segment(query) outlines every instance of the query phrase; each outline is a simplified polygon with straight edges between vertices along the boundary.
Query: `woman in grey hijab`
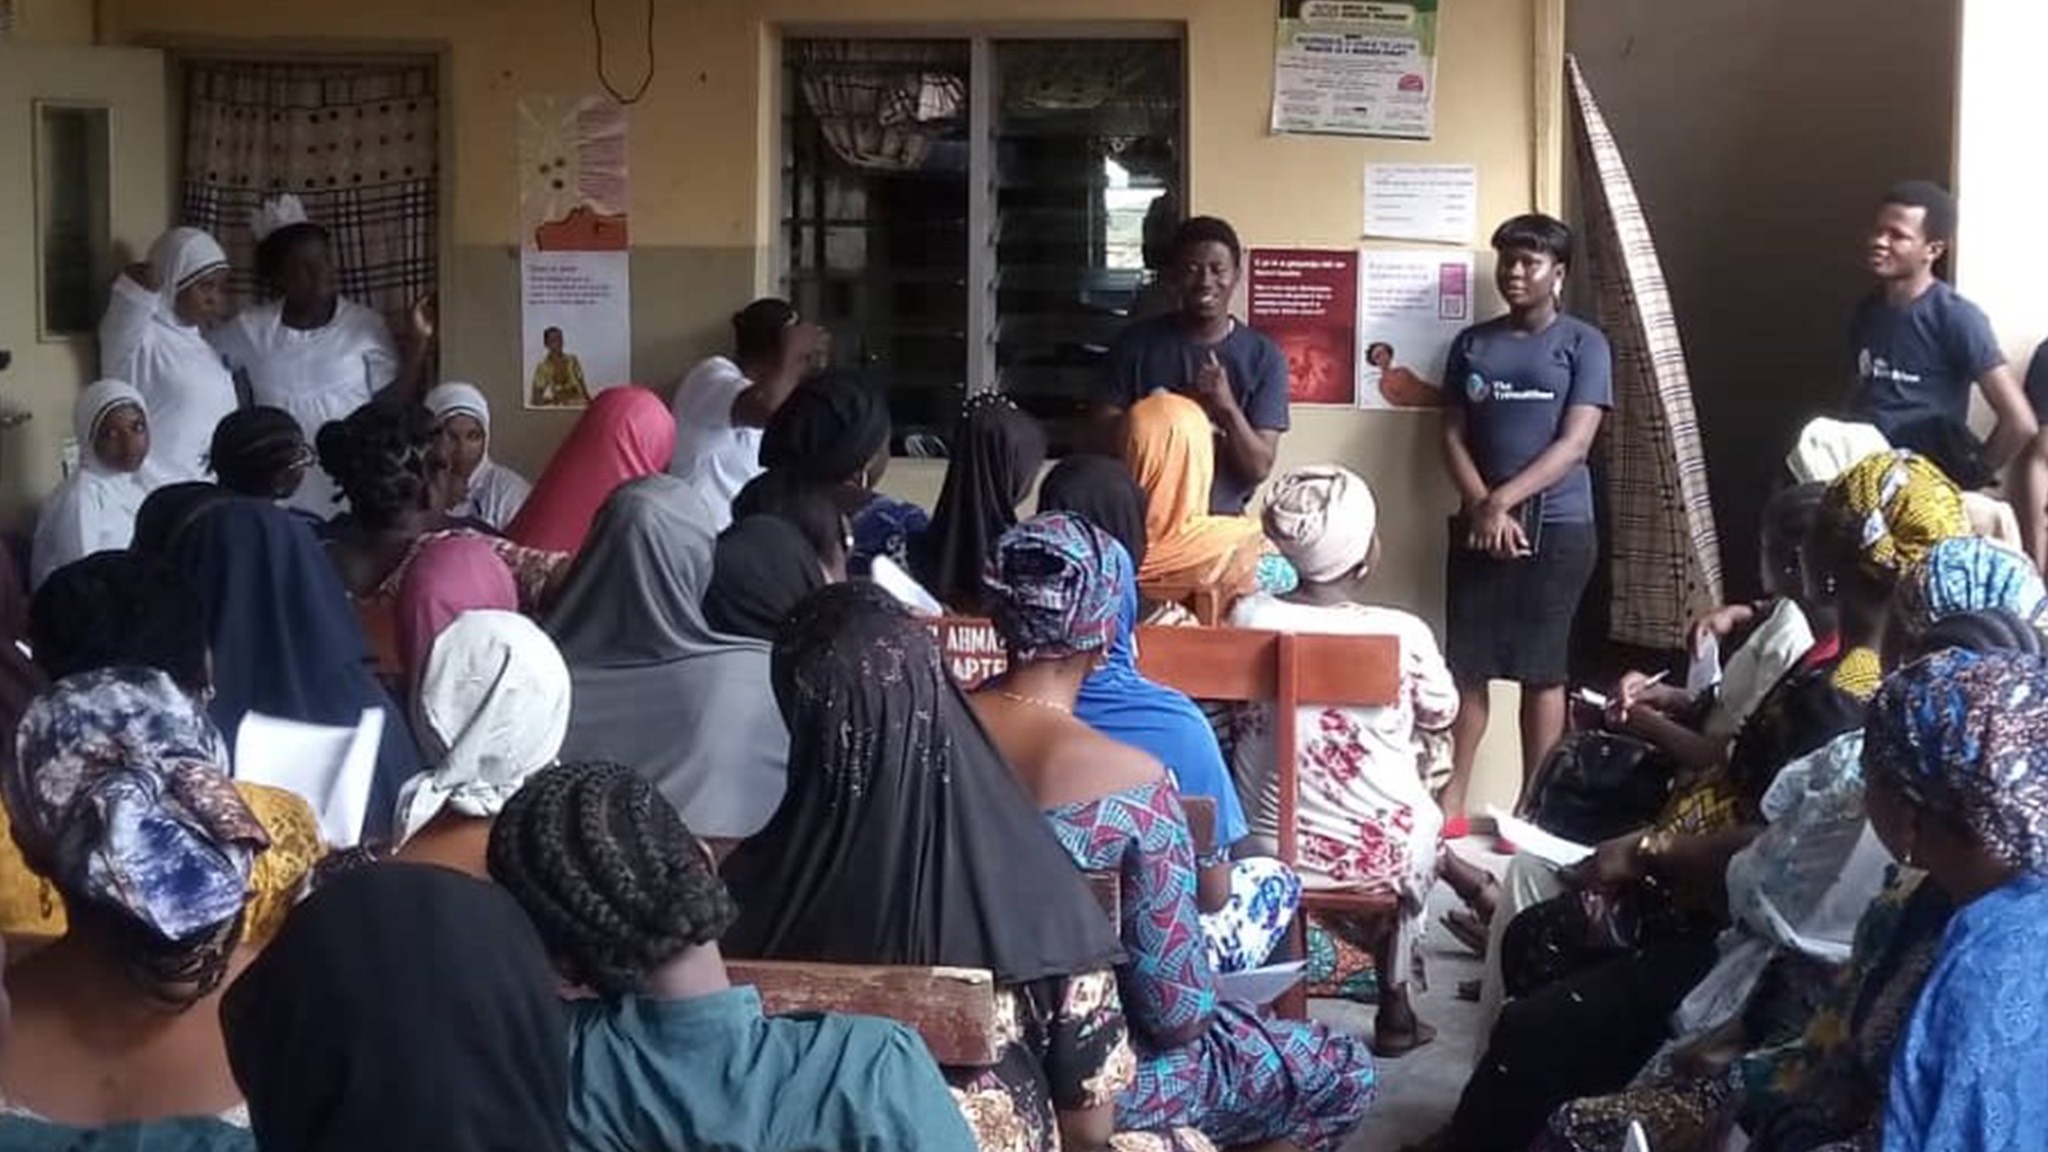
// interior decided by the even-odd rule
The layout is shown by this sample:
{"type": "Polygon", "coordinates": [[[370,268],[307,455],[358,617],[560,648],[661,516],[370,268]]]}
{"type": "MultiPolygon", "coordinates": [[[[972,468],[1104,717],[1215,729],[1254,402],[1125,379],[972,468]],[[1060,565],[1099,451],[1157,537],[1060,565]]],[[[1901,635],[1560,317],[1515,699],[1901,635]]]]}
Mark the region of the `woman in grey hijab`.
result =
{"type": "Polygon", "coordinates": [[[621,485],[607,500],[546,624],[569,666],[573,680],[572,710],[563,759],[613,761],[630,767],[651,780],[691,827],[713,843],[747,838],[768,822],[785,791],[788,736],[771,687],[767,641],[720,634],[707,623],[701,604],[713,571],[716,513],[690,484],[668,475],[653,475],[621,485]]]}

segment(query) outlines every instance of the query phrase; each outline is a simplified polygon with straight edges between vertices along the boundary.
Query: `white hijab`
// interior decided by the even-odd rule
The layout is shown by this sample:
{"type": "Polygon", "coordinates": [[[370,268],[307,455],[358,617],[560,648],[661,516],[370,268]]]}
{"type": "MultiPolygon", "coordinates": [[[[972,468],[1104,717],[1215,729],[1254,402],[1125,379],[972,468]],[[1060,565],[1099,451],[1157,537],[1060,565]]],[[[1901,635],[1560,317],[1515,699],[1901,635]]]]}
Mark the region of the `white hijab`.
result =
{"type": "Polygon", "coordinates": [[[466,382],[450,381],[441,384],[429,391],[424,401],[437,426],[449,418],[458,415],[468,416],[478,421],[485,433],[485,451],[467,482],[464,501],[449,511],[454,515],[474,517],[502,530],[516,514],[530,492],[530,487],[523,478],[496,464],[490,457],[491,415],[488,401],[480,389],[466,382]]]}
{"type": "Polygon", "coordinates": [[[132,536],[135,518],[149,490],[139,474],[114,470],[99,459],[93,446],[103,419],[119,408],[131,406],[147,416],[147,406],[138,390],[123,380],[103,379],[83,390],[74,406],[74,431],[79,448],[80,470],[57,487],[40,513],[34,542],[32,584],[39,587],[51,572],[97,551],[126,548],[132,536]]]}
{"type": "Polygon", "coordinates": [[[158,281],[159,317],[169,324],[190,328],[177,318],[176,296],[194,282],[214,271],[228,267],[227,255],[217,241],[204,230],[180,226],[163,233],[150,248],[149,261],[158,281]]]}
{"type": "Polygon", "coordinates": [[[571,675],[556,645],[535,623],[516,613],[481,609],[461,614],[434,642],[414,703],[418,729],[429,768],[405,783],[397,806],[396,843],[402,847],[446,807],[470,817],[494,817],[532,774],[555,763],[568,728],[571,700],[571,675]]]}

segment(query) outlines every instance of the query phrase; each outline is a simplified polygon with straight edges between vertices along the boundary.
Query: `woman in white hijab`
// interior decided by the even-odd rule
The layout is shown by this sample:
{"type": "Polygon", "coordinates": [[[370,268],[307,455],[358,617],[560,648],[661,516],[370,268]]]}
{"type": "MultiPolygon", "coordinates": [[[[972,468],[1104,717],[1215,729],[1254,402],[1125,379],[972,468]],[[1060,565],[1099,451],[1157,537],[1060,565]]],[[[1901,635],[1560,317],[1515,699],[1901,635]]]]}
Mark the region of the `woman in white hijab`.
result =
{"type": "Polygon", "coordinates": [[[128,548],[138,511],[149,490],[139,476],[152,451],[149,412],[141,394],[132,385],[120,380],[100,380],[81,393],[74,407],[74,426],[79,448],[79,468],[55,488],[39,515],[32,551],[32,587],[39,587],[53,571],[99,551],[128,548]]]}
{"type": "MultiPolygon", "coordinates": [[[[1459,693],[1428,624],[1408,612],[1365,604],[1364,584],[1378,553],[1376,498],[1364,480],[1344,467],[1323,465],[1296,469],[1277,481],[1264,512],[1265,534],[1300,574],[1299,586],[1282,597],[1260,593],[1237,601],[1230,618],[1236,627],[1293,633],[1396,636],[1401,648],[1401,692],[1395,704],[1373,707],[1302,706],[1297,719],[1298,871],[1306,889],[1357,888],[1395,893],[1402,907],[1393,932],[1364,933],[1349,924],[1312,918],[1312,929],[1372,954],[1381,982],[1373,1048],[1380,1056],[1399,1056],[1432,1040],[1435,1031],[1416,1017],[1406,987],[1436,873],[1443,815],[1431,796],[1428,779],[1437,765],[1448,766],[1448,731],[1458,712],[1459,693]]],[[[1250,706],[1239,714],[1233,763],[1254,841],[1270,848],[1278,834],[1278,789],[1271,706],[1250,706]]]]}
{"type": "Polygon", "coordinates": [[[147,263],[133,265],[115,280],[99,333],[101,371],[111,377],[128,381],[143,396],[153,421],[154,447],[145,481],[153,486],[176,481],[208,479],[205,460],[216,424],[238,406],[231,374],[202,331],[218,320],[223,310],[228,263],[224,251],[209,234],[194,228],[177,228],[165,233],[152,246],[147,263]]]}
{"type": "Polygon", "coordinates": [[[518,613],[480,609],[460,614],[435,640],[415,696],[414,711],[426,769],[403,785],[392,830],[400,859],[437,864],[487,878],[485,859],[491,821],[530,776],[556,762],[569,725],[572,679],[559,649],[540,627],[518,613]]]}
{"type": "Polygon", "coordinates": [[[502,531],[520,510],[531,491],[531,484],[516,472],[492,460],[489,454],[491,419],[489,403],[479,388],[465,382],[445,382],[428,392],[425,403],[435,422],[437,447],[445,464],[463,484],[461,499],[446,511],[449,516],[476,520],[502,531]]]}

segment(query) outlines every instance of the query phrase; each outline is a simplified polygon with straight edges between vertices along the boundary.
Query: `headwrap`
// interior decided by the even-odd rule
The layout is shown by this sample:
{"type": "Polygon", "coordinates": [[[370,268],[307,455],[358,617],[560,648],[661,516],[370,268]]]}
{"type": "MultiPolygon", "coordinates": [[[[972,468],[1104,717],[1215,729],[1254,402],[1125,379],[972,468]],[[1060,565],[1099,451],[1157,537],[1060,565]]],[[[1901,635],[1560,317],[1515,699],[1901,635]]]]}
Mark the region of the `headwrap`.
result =
{"type": "Polygon", "coordinates": [[[4,793],[16,839],[27,861],[68,895],[120,913],[168,944],[191,940],[237,919],[245,907],[253,857],[269,844],[263,828],[236,792],[226,769],[225,743],[194,700],[160,671],[121,667],[67,677],[32,704],[20,724],[17,762],[4,778],[4,793]]]}
{"type": "Polygon", "coordinates": [[[1052,468],[1041,481],[1037,507],[1039,512],[1062,511],[1077,513],[1117,540],[1124,547],[1134,569],[1142,567],[1147,553],[1146,498],[1121,460],[1103,455],[1077,454],[1068,456],[1052,468]]]}
{"type": "Polygon", "coordinates": [[[793,472],[805,480],[833,484],[856,480],[889,441],[892,425],[885,396],[855,373],[842,371],[823,374],[800,383],[770,419],[763,432],[758,461],[764,469],[793,472]]]}
{"type": "Polygon", "coordinates": [[[140,392],[123,380],[101,379],[82,391],[74,406],[74,431],[80,451],[80,465],[83,470],[102,475],[111,474],[111,470],[98,460],[94,447],[101,424],[108,415],[124,406],[132,406],[147,417],[147,406],[140,392]]]}
{"type": "Polygon", "coordinates": [[[1964,648],[1980,652],[2006,650],[2034,655],[2048,655],[2048,643],[2033,624],[2006,611],[1990,610],[1964,612],[1944,617],[1921,633],[1909,651],[1909,659],[1951,648],[1964,648]]]}
{"type": "Polygon", "coordinates": [[[466,415],[476,420],[483,428],[488,439],[491,423],[490,405],[484,394],[473,385],[465,382],[450,381],[442,383],[429,391],[423,399],[437,426],[453,415],[466,415]]]}
{"type": "Polygon", "coordinates": [[[621,385],[600,391],[560,447],[504,535],[527,547],[575,554],[582,546],[598,510],[619,486],[636,478],[666,472],[674,450],[677,429],[668,405],[646,388],[621,385]]]}
{"type": "Polygon", "coordinates": [[[479,610],[517,611],[520,607],[516,579],[488,540],[474,534],[462,533],[425,540],[405,571],[396,600],[396,620],[399,654],[409,680],[415,683],[425,668],[437,637],[462,613],[479,610]]]}
{"type": "Polygon", "coordinates": [[[911,543],[912,574],[942,603],[966,609],[979,603],[982,575],[999,537],[1017,523],[1017,507],[1029,494],[1048,450],[1042,426],[999,393],[984,392],[969,401],[954,440],[942,491],[925,532],[911,543]]]}
{"type": "Polygon", "coordinates": [[[571,676],[556,646],[538,626],[515,612],[483,610],[462,613],[436,640],[421,675],[415,702],[416,727],[429,765],[401,789],[393,839],[400,847],[447,807],[467,817],[494,817],[530,775],[555,762],[567,731],[571,704],[571,676]]]}
{"type": "Polygon", "coordinates": [[[354,869],[329,880],[289,917],[282,931],[229,990],[220,1009],[231,1072],[247,1097],[256,1144],[268,1152],[358,1152],[370,1149],[433,1149],[437,1152],[559,1152],[567,1148],[567,1026],[546,952],[522,910],[503,888],[444,868],[399,862],[354,869]]]}
{"type": "Polygon", "coordinates": [[[386,721],[371,793],[367,837],[381,836],[383,820],[393,810],[399,786],[419,771],[418,751],[405,736],[404,714],[373,676],[369,644],[335,566],[302,519],[267,501],[233,497],[203,510],[177,540],[172,559],[193,583],[205,607],[215,665],[215,691],[210,713],[223,731],[235,732],[248,712],[332,727],[355,728],[368,708],[383,709],[386,721]]]}
{"type": "Polygon", "coordinates": [[[1965,831],[1996,860],[2023,873],[2048,874],[2048,661],[2027,654],[1949,649],[1896,671],[1871,703],[1864,757],[1866,770],[1897,785],[1913,805],[1965,831]]]}
{"type": "Polygon", "coordinates": [[[1811,420],[1802,428],[1795,446],[1786,462],[1797,483],[1831,483],[1857,462],[1892,448],[1883,433],[1873,425],[1845,422],[1823,417],[1811,420]]]}
{"type": "Polygon", "coordinates": [[[752,516],[740,519],[718,537],[714,553],[712,576],[702,601],[706,623],[716,632],[770,642],[797,604],[826,584],[821,561],[816,549],[794,523],[776,516],[752,516]]]}
{"type": "Polygon", "coordinates": [[[226,270],[229,266],[226,253],[211,235],[197,228],[179,227],[166,231],[152,244],[148,259],[157,280],[161,316],[182,326],[183,320],[176,320],[176,296],[195,282],[216,271],[226,270]]]}
{"type": "Polygon", "coordinates": [[[990,969],[1002,986],[1110,968],[1124,957],[1116,931],[943,666],[934,637],[879,587],[859,581],[827,587],[801,606],[775,644],[775,692],[792,734],[789,791],[773,820],[729,857],[722,872],[742,913],[722,942],[729,955],[824,962],[958,966],[990,969]]]}
{"type": "Polygon", "coordinates": [[[1197,402],[1176,393],[1158,390],[1132,406],[1126,414],[1124,458],[1140,488],[1147,494],[1147,555],[1139,570],[1140,583],[1219,584],[1232,591],[1248,591],[1254,584],[1263,543],[1262,525],[1249,517],[1210,515],[1210,492],[1214,471],[1215,436],[1208,417],[1197,402]]]}
{"type": "Polygon", "coordinates": [[[1305,581],[1327,582],[1358,573],[1369,556],[1377,527],[1377,503],[1367,482],[1350,470],[1338,465],[1317,465],[1292,470],[1275,484],[1263,513],[1264,531],[1305,581]]]}
{"type": "Polygon", "coordinates": [[[997,543],[986,573],[986,597],[996,628],[1013,660],[1023,662],[1058,659],[1104,650],[1114,640],[1122,590],[1119,578],[1124,557],[1114,540],[1087,521],[1070,513],[1045,513],[1007,531],[997,543]]]}
{"type": "Polygon", "coordinates": [[[546,622],[573,675],[574,701],[564,756],[572,760],[602,759],[628,766],[653,782],[696,832],[709,838],[738,839],[757,832],[773,813],[786,787],[787,737],[770,687],[768,643],[717,632],[706,622],[702,603],[713,569],[715,511],[693,484],[663,473],[626,484],[607,501],[546,622]]]}
{"type": "Polygon", "coordinates": [[[1899,615],[1910,630],[1918,634],[1950,615],[1994,609],[2005,611],[2038,627],[2048,612],[2048,593],[2038,572],[2026,557],[1980,537],[1960,537],[1934,542],[1923,558],[1902,579],[1895,594],[1899,615]]]}
{"type": "Polygon", "coordinates": [[[1824,505],[1834,520],[1849,525],[1856,532],[1857,548],[1864,563],[1888,575],[1896,576],[1920,561],[1935,542],[1971,532],[1957,487],[1930,459],[1905,450],[1892,450],[1860,460],[1831,484],[1824,505]]]}

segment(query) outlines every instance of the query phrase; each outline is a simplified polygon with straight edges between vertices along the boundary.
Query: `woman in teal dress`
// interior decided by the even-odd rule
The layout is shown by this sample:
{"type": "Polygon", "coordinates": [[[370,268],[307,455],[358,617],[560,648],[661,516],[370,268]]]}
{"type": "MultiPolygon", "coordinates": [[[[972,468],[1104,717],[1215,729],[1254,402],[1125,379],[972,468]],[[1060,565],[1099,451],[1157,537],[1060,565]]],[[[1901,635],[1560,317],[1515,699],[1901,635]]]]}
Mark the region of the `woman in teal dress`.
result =
{"type": "Polygon", "coordinates": [[[1257,1007],[1220,998],[1195,900],[1195,860],[1178,793],[1157,760],[1095,734],[1071,716],[1083,682],[1112,644],[1125,588],[1132,578],[1126,553],[1113,539],[1078,517],[1052,512],[1018,526],[1001,539],[988,573],[988,602],[1012,660],[1011,671],[976,694],[977,710],[1042,810],[1072,863],[1082,870],[1113,872],[1119,876],[1121,934],[1130,958],[1117,972],[1138,1058],[1137,1079],[1118,1099],[1118,1127],[1156,1130],[1190,1126],[1222,1148],[1286,1141],[1308,1152],[1330,1152],[1341,1145],[1373,1101],[1377,1076],[1365,1041],[1314,1023],[1261,1016],[1257,1007]]]}

